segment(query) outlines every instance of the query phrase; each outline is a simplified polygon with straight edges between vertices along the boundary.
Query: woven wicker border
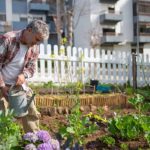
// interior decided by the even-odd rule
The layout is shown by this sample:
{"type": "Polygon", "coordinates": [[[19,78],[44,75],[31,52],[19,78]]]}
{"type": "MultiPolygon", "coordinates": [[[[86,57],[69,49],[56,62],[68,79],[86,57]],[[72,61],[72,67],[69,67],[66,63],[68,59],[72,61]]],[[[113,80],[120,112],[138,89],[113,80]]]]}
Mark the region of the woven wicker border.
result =
{"type": "MultiPolygon", "coordinates": [[[[93,104],[91,105],[100,106],[106,105],[111,106],[117,106],[115,105],[122,106],[126,106],[127,102],[127,96],[122,94],[118,94],[114,93],[116,94],[111,94],[103,95],[99,94],[87,95],[80,95],[80,100],[81,106],[87,106],[93,104]]],[[[46,95],[42,96],[36,96],[36,102],[35,100],[36,106],[41,107],[54,107],[52,106],[61,107],[72,107],[75,103],[75,101],[68,96],[60,95],[46,95]]]]}

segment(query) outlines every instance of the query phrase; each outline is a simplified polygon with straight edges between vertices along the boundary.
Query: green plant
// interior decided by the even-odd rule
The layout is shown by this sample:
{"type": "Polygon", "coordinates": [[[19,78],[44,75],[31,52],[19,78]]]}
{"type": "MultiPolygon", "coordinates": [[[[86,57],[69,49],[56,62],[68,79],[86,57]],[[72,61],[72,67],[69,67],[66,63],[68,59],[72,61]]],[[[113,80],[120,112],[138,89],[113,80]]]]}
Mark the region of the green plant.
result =
{"type": "Polygon", "coordinates": [[[134,139],[139,137],[143,132],[143,130],[139,121],[139,119],[137,115],[127,115],[125,116],[118,116],[112,119],[110,119],[108,126],[108,130],[115,136],[125,139],[134,139]]]}
{"type": "Polygon", "coordinates": [[[65,86],[64,88],[68,91],[66,92],[69,92],[71,94],[79,94],[80,90],[83,88],[83,84],[80,82],[77,82],[73,83],[69,83],[66,85],[65,86]]]}
{"type": "Polygon", "coordinates": [[[21,139],[21,129],[19,125],[15,122],[14,123],[13,111],[11,110],[6,110],[5,112],[1,111],[0,112],[0,150],[9,150],[18,145],[18,141],[21,139]]]}
{"type": "Polygon", "coordinates": [[[55,87],[54,83],[51,81],[48,82],[43,84],[43,87],[46,88],[50,88],[55,87]]]}
{"type": "Polygon", "coordinates": [[[89,134],[93,133],[97,128],[97,126],[96,125],[91,123],[89,120],[89,118],[84,116],[82,118],[82,114],[80,110],[80,105],[78,101],[77,103],[73,109],[71,113],[68,117],[67,120],[68,118],[68,125],[60,128],[60,132],[59,132],[63,138],[64,138],[69,142],[68,146],[69,144],[72,148],[75,144],[83,145],[85,139],[85,135],[86,136],[89,134]]]}
{"type": "Polygon", "coordinates": [[[134,91],[133,87],[126,87],[125,89],[125,93],[128,95],[133,95],[134,91]]]}
{"type": "Polygon", "coordinates": [[[148,112],[146,111],[150,110],[150,103],[148,103],[144,102],[144,97],[142,95],[138,94],[136,94],[136,95],[128,100],[128,102],[132,104],[133,106],[134,104],[134,106],[138,111],[139,115],[140,114],[144,112],[148,112]]]}
{"type": "Polygon", "coordinates": [[[115,144],[115,139],[112,137],[107,135],[100,138],[100,140],[104,143],[108,145],[108,147],[113,147],[115,144]]]}
{"type": "Polygon", "coordinates": [[[98,114],[102,116],[102,114],[103,116],[105,111],[103,107],[99,107],[97,110],[98,114]]]}
{"type": "Polygon", "coordinates": [[[146,133],[145,136],[144,136],[150,146],[150,132],[148,133],[146,133]]]}
{"type": "Polygon", "coordinates": [[[146,88],[138,89],[137,88],[137,93],[143,95],[141,96],[145,96],[143,97],[148,101],[150,101],[150,88],[148,87],[144,87],[146,88]]]}
{"type": "Polygon", "coordinates": [[[124,143],[120,143],[122,144],[120,146],[121,150],[128,150],[128,145],[124,143]]]}
{"type": "Polygon", "coordinates": [[[144,136],[147,141],[147,142],[150,146],[150,116],[146,116],[142,115],[144,116],[140,116],[140,121],[139,121],[141,125],[142,129],[143,128],[145,135],[144,136]]]}

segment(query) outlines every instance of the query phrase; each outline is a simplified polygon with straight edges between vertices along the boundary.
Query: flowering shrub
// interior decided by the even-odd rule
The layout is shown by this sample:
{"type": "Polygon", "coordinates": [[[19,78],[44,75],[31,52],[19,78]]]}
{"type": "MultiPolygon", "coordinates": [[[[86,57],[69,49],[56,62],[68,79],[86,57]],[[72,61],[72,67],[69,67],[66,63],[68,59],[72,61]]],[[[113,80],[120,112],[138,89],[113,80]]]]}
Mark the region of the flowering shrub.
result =
{"type": "Polygon", "coordinates": [[[23,143],[25,144],[24,149],[25,150],[60,150],[60,145],[58,141],[54,139],[52,139],[48,132],[44,130],[42,130],[35,132],[36,133],[30,132],[26,133],[23,137],[23,143]]]}

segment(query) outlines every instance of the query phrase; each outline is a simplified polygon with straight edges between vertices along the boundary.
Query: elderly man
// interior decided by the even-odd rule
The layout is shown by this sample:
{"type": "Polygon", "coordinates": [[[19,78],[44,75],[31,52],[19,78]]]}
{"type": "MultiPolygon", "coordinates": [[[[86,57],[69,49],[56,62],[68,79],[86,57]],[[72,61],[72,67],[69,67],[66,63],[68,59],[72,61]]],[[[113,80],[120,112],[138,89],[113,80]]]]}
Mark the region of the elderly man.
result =
{"type": "MultiPolygon", "coordinates": [[[[32,22],[27,25],[26,29],[19,31],[15,31],[9,32],[3,35],[0,35],[0,94],[1,92],[0,102],[1,108],[2,106],[4,107],[0,109],[6,110],[5,109],[6,100],[8,100],[8,92],[9,88],[13,85],[20,86],[24,84],[25,84],[26,80],[27,79],[32,77],[35,71],[35,63],[38,57],[39,53],[39,43],[40,43],[44,40],[48,39],[49,35],[49,32],[48,25],[44,22],[40,20],[33,20],[32,22]]],[[[39,118],[40,114],[37,110],[33,102],[30,106],[28,111],[29,111],[28,115],[22,118],[23,127],[25,132],[34,131],[32,132],[39,130],[39,118]]]]}

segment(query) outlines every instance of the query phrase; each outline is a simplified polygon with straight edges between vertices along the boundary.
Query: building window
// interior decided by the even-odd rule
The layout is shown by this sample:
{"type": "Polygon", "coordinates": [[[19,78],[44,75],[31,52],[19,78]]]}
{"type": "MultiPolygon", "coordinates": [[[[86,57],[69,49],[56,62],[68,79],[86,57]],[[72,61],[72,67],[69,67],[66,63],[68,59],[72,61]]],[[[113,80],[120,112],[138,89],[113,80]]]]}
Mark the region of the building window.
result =
{"type": "Polygon", "coordinates": [[[33,17],[33,21],[35,19],[39,20],[43,20],[43,17],[33,17]]]}
{"type": "Polygon", "coordinates": [[[20,21],[23,22],[27,22],[27,18],[25,17],[20,17],[20,21]]]}
{"type": "Polygon", "coordinates": [[[113,7],[108,7],[108,12],[111,13],[115,13],[115,8],[113,7]]]}
{"type": "Polygon", "coordinates": [[[139,2],[139,13],[150,15],[150,2],[145,2],[147,1],[143,2],[145,1],[141,2],[143,1],[139,2]]]}
{"type": "Polygon", "coordinates": [[[103,28],[103,35],[115,35],[115,29],[105,28],[103,28]]]}
{"type": "Polygon", "coordinates": [[[150,34],[150,24],[148,23],[143,23],[142,25],[141,23],[139,29],[140,33],[149,34],[150,34]]]}
{"type": "Polygon", "coordinates": [[[2,21],[6,21],[6,15],[4,14],[0,14],[0,20],[2,21]]]}

